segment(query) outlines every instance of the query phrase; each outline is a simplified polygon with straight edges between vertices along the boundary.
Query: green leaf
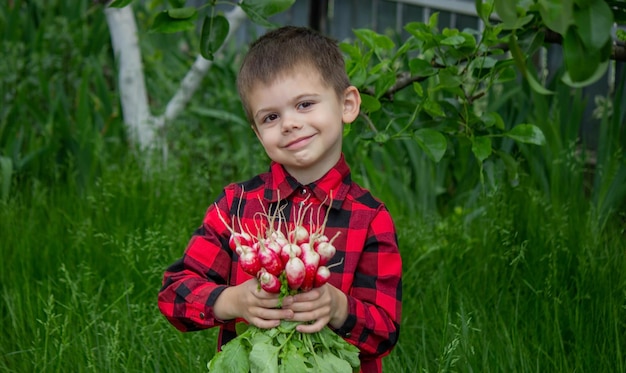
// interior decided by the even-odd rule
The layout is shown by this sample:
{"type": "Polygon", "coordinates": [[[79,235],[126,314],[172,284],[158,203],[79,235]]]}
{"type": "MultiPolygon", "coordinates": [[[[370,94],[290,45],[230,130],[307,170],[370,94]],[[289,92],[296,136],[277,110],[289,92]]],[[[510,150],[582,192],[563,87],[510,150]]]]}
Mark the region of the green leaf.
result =
{"type": "Polygon", "coordinates": [[[203,57],[209,60],[213,60],[214,54],[220,49],[228,35],[230,26],[228,21],[223,15],[219,15],[212,17],[206,16],[202,28],[200,43],[200,52],[203,57]]]}
{"type": "Polygon", "coordinates": [[[611,32],[613,25],[613,14],[608,4],[602,0],[597,0],[592,2],[589,6],[578,10],[574,13],[575,24],[578,29],[578,34],[584,45],[587,49],[596,49],[600,46],[604,45],[611,37],[611,32]]]}
{"type": "Polygon", "coordinates": [[[159,33],[174,33],[182,31],[190,30],[195,28],[195,16],[191,18],[183,19],[178,19],[172,18],[167,11],[163,11],[156,16],[150,29],[150,32],[159,33]]]}
{"type": "Polygon", "coordinates": [[[460,46],[464,44],[466,39],[463,36],[459,35],[454,35],[443,39],[440,43],[443,45],[451,46],[456,47],[460,46]]]}
{"type": "Polygon", "coordinates": [[[538,93],[546,95],[553,94],[553,92],[549,90],[544,87],[535,79],[533,75],[528,72],[526,65],[526,61],[524,56],[520,48],[515,35],[512,35],[509,39],[509,46],[514,62],[518,69],[522,74],[533,90],[538,93]]]}
{"type": "Polygon", "coordinates": [[[473,138],[472,143],[472,151],[480,163],[481,163],[491,155],[492,151],[492,142],[490,137],[480,136],[473,138]]]}
{"type": "Polygon", "coordinates": [[[196,8],[192,7],[186,7],[182,8],[176,8],[167,10],[168,15],[173,19],[188,19],[197,16],[197,12],[196,8]]]}
{"type": "Polygon", "coordinates": [[[504,122],[501,116],[496,112],[489,112],[485,114],[481,117],[481,118],[486,127],[489,128],[494,126],[500,130],[504,130],[505,127],[504,122]]]}
{"type": "Polygon", "coordinates": [[[425,77],[431,76],[437,73],[437,69],[431,65],[431,63],[425,60],[418,58],[414,58],[409,61],[409,65],[410,69],[412,75],[418,76],[425,77]]]}
{"type": "Polygon", "coordinates": [[[288,373],[295,372],[304,372],[308,371],[306,364],[301,352],[296,348],[294,344],[290,343],[284,346],[284,353],[280,355],[282,355],[282,359],[280,368],[280,372],[288,373]]]}
{"type": "Polygon", "coordinates": [[[588,79],[597,71],[601,61],[599,51],[586,48],[578,33],[573,28],[568,31],[563,40],[563,52],[567,71],[571,80],[575,82],[580,82],[588,79]]]}
{"type": "Polygon", "coordinates": [[[475,7],[478,15],[485,24],[487,26],[491,26],[491,22],[490,17],[493,10],[494,4],[494,0],[490,0],[485,2],[482,0],[475,0],[475,7]]]}
{"type": "Polygon", "coordinates": [[[223,346],[222,351],[219,352],[208,362],[207,367],[210,372],[227,372],[225,371],[236,373],[248,373],[250,369],[249,359],[248,356],[250,352],[246,347],[241,338],[235,338],[223,346]]]}
{"type": "Polygon", "coordinates": [[[114,8],[122,8],[130,4],[134,0],[113,0],[109,5],[109,7],[114,8]]]}
{"type": "Polygon", "coordinates": [[[574,7],[573,0],[538,0],[539,10],[544,22],[548,28],[562,35],[565,35],[568,29],[573,23],[574,19],[573,15],[574,11],[574,7]]]}
{"type": "Polygon", "coordinates": [[[518,17],[516,7],[516,1],[506,0],[494,0],[495,11],[498,15],[502,21],[503,25],[505,29],[513,29],[517,21],[518,17]]]}
{"type": "Polygon", "coordinates": [[[273,15],[280,13],[290,8],[295,2],[295,0],[243,0],[239,5],[253,22],[265,27],[274,27],[274,24],[268,21],[268,18],[273,15]]]}
{"type": "Polygon", "coordinates": [[[380,110],[381,106],[381,105],[380,101],[376,98],[370,95],[366,94],[361,94],[361,106],[362,110],[366,113],[371,113],[380,110]]]}
{"type": "Polygon", "coordinates": [[[354,29],[353,32],[357,38],[363,42],[367,47],[376,51],[386,50],[390,50],[394,48],[395,44],[388,36],[379,34],[374,31],[370,29],[354,29]]]}
{"type": "Polygon", "coordinates": [[[255,373],[278,373],[278,359],[279,347],[275,346],[270,343],[254,343],[249,355],[250,367],[250,372],[255,373]]]}
{"type": "Polygon", "coordinates": [[[608,69],[609,63],[609,59],[598,64],[596,71],[591,74],[587,79],[580,81],[573,81],[570,75],[570,72],[568,71],[565,72],[562,77],[562,81],[569,86],[575,88],[581,88],[586,87],[594,83],[603,77],[608,69]]]}
{"type": "Polygon", "coordinates": [[[421,84],[417,82],[414,82],[412,85],[414,90],[417,94],[419,97],[423,97],[424,93],[423,88],[421,84]]]}
{"type": "Polygon", "coordinates": [[[442,117],[446,115],[438,102],[429,98],[424,99],[423,107],[424,111],[434,118],[437,117],[442,117]]]}
{"type": "Polygon", "coordinates": [[[545,144],[545,137],[543,133],[540,128],[534,125],[530,124],[519,124],[514,127],[508,132],[504,134],[505,136],[513,139],[519,142],[540,145],[540,146],[545,144]]]}
{"type": "Polygon", "coordinates": [[[429,158],[435,162],[439,162],[443,157],[446,151],[447,147],[447,141],[444,135],[439,132],[435,130],[429,129],[420,129],[415,132],[413,137],[420,147],[422,148],[429,158]]]}

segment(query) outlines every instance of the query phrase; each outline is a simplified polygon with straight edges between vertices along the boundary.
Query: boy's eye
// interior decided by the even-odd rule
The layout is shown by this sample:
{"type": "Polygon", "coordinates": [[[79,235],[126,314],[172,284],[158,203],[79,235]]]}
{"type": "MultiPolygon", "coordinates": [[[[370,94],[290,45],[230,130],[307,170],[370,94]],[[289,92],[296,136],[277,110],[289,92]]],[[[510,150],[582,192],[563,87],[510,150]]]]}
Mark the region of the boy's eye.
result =
{"type": "Polygon", "coordinates": [[[277,119],[278,117],[278,115],[276,114],[270,114],[264,117],[262,122],[265,123],[273,121],[277,119]]]}
{"type": "Polygon", "coordinates": [[[305,109],[313,105],[313,102],[307,101],[306,101],[298,104],[298,108],[301,109],[305,109]]]}

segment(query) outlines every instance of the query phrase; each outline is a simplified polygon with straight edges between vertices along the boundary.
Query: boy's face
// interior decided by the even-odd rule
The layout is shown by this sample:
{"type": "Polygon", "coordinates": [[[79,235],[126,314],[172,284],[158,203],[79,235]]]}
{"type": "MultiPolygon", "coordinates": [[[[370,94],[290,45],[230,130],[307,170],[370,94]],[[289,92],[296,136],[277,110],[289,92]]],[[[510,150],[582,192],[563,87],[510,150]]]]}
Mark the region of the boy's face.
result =
{"type": "Polygon", "coordinates": [[[333,167],[340,158],[343,132],[343,123],[349,123],[355,120],[359,112],[360,98],[358,91],[355,87],[348,87],[339,98],[333,88],[324,84],[316,69],[305,67],[296,67],[293,71],[283,74],[268,84],[257,83],[248,95],[250,106],[254,121],[254,130],[269,157],[284,166],[289,173],[301,183],[306,184],[317,180],[333,167]]]}

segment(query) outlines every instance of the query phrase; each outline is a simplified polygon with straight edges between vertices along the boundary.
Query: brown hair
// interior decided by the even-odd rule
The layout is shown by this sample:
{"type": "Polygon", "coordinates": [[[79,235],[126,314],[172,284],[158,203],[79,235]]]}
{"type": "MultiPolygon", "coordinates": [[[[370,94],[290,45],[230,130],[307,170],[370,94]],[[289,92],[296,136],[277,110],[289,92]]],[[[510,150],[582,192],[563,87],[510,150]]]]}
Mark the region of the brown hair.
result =
{"type": "Polygon", "coordinates": [[[268,84],[282,74],[289,72],[302,64],[310,66],[318,71],[322,79],[323,83],[333,88],[339,97],[350,84],[346,71],[343,56],[335,40],[305,27],[285,26],[280,28],[269,31],[251,44],[250,48],[243,61],[237,79],[237,88],[247,117],[251,124],[254,124],[247,93],[258,83],[268,84]]]}

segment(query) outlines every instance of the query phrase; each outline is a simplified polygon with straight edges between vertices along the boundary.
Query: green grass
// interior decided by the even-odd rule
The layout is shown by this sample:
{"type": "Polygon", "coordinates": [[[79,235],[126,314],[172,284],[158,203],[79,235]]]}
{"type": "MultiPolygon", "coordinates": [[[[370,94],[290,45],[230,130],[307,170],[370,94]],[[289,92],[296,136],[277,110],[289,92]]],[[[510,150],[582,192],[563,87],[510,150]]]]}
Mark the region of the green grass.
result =
{"type": "MultiPolygon", "coordinates": [[[[399,346],[383,361],[387,372],[620,372],[625,371],[626,317],[626,270],[624,224],[610,224],[599,233],[585,227],[594,226],[589,217],[569,214],[567,208],[555,212],[534,189],[522,187],[488,196],[475,211],[458,210],[445,219],[419,219],[395,215],[404,262],[404,315],[399,346]]],[[[106,170],[97,184],[79,194],[75,185],[44,186],[35,183],[1,205],[0,222],[3,264],[0,268],[0,287],[3,334],[0,344],[0,371],[13,372],[153,372],[202,371],[215,350],[216,330],[183,334],[175,330],[159,313],[155,300],[164,268],[180,255],[216,190],[226,181],[216,177],[209,187],[204,177],[182,174],[179,167],[146,176],[132,164],[106,170]]]]}

